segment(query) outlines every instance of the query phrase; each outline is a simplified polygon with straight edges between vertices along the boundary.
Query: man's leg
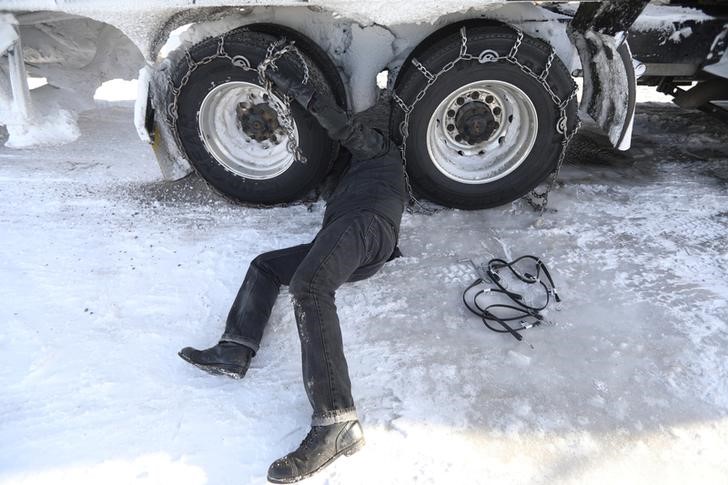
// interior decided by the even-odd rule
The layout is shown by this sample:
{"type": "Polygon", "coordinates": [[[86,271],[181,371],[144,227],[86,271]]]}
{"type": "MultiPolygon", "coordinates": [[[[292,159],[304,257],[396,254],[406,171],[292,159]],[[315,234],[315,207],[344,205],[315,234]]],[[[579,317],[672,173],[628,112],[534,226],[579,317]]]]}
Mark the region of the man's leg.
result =
{"type": "Polygon", "coordinates": [[[303,379],[305,388],[313,410],[312,425],[319,426],[357,419],[353,401],[347,363],[344,355],[341,331],[335,304],[335,291],[365,262],[367,250],[367,234],[373,223],[374,216],[368,212],[336,221],[319,232],[311,248],[292,278],[289,290],[293,298],[294,310],[301,344],[303,379]]]}
{"type": "Polygon", "coordinates": [[[289,483],[310,476],[342,455],[352,454],[364,444],[363,432],[358,420],[352,397],[347,365],[343,350],[341,331],[335,305],[335,291],[344,282],[371,276],[382,266],[394,248],[395,236],[393,227],[374,213],[364,212],[354,216],[335,221],[320,232],[307,255],[292,278],[290,286],[301,344],[304,385],[313,409],[311,430],[298,448],[272,464],[268,473],[268,480],[275,483],[289,483]]]}
{"type": "Polygon", "coordinates": [[[291,277],[311,246],[307,244],[261,254],[252,261],[242,285],[229,313],[225,331],[218,344],[208,349],[200,350],[190,347],[183,348],[179,354],[183,359],[210,373],[226,375],[238,379],[243,377],[247,371],[252,357],[257,351],[273,306],[278,295],[281,284],[289,284],[291,277]]]}
{"type": "Polygon", "coordinates": [[[228,315],[225,330],[220,340],[242,344],[257,352],[263,333],[280,290],[280,285],[289,285],[295,272],[311,248],[311,244],[305,244],[261,254],[251,262],[247,274],[228,315]]]}

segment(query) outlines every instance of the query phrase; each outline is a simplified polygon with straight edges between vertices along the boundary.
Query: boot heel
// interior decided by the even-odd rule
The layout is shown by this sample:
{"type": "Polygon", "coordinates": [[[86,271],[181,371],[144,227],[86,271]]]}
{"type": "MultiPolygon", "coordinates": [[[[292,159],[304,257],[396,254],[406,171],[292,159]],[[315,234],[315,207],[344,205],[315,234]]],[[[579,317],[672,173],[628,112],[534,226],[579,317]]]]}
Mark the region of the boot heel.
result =
{"type": "Polygon", "coordinates": [[[359,451],[363,448],[365,444],[365,441],[366,440],[362,439],[356,443],[345,450],[344,453],[345,456],[350,456],[359,451]]]}

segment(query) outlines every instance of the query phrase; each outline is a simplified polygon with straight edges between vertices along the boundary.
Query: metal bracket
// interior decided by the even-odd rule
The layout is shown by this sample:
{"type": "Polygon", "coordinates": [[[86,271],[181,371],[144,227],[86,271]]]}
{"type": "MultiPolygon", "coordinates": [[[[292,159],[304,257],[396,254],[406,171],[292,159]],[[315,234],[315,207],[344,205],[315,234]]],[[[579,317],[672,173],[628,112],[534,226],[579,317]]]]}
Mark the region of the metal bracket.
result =
{"type": "Polygon", "coordinates": [[[11,39],[6,45],[2,46],[3,53],[7,52],[8,58],[10,84],[13,96],[13,108],[19,118],[18,121],[22,123],[30,118],[32,114],[32,106],[27,78],[27,73],[24,62],[22,46],[20,35],[14,16],[6,15],[1,19],[0,28],[11,39]]]}

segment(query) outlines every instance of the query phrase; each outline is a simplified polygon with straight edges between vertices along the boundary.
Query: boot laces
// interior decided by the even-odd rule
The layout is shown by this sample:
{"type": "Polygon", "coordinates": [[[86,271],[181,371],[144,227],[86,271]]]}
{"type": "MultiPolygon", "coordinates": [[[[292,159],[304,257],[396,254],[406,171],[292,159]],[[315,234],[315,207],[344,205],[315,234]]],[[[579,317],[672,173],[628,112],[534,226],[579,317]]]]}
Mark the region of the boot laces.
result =
{"type": "Polygon", "coordinates": [[[319,434],[319,427],[313,426],[309,432],[299,446],[299,450],[309,450],[313,445],[317,443],[317,439],[319,434]]]}

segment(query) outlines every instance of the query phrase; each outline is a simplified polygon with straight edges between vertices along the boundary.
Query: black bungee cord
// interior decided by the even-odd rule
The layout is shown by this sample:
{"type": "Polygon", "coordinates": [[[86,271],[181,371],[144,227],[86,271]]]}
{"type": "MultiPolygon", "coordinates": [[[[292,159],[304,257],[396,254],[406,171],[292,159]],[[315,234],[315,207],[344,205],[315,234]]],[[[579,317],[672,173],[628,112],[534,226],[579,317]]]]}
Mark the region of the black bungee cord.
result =
{"type": "Polygon", "coordinates": [[[464,290],[462,297],[465,305],[468,310],[481,318],[485,326],[492,331],[500,333],[509,333],[520,342],[524,338],[519,332],[543,323],[544,319],[540,312],[546,308],[550,302],[552,296],[557,303],[561,301],[549,271],[541,259],[531,255],[524,255],[510,262],[497,258],[491,259],[487,265],[486,274],[495,288],[481,288],[472,295],[472,291],[479,285],[487,283],[483,278],[478,278],[464,290]],[[497,272],[506,267],[517,279],[527,284],[540,284],[544,289],[546,296],[544,305],[530,305],[526,303],[522,294],[510,291],[503,286],[501,277],[497,272]],[[508,297],[515,305],[497,303],[483,306],[479,303],[478,297],[489,293],[499,293],[508,297]],[[515,265],[524,260],[531,260],[535,262],[536,270],[534,275],[516,270],[515,265]],[[497,309],[510,311],[510,316],[502,317],[492,312],[497,309]],[[514,328],[508,322],[519,321],[519,326],[514,328]],[[542,273],[546,278],[548,285],[541,279],[542,273]],[[498,324],[503,328],[494,327],[491,322],[498,324]],[[471,297],[472,304],[469,300],[469,293],[471,297]]]}

